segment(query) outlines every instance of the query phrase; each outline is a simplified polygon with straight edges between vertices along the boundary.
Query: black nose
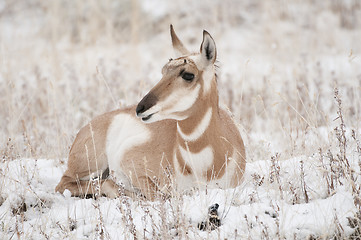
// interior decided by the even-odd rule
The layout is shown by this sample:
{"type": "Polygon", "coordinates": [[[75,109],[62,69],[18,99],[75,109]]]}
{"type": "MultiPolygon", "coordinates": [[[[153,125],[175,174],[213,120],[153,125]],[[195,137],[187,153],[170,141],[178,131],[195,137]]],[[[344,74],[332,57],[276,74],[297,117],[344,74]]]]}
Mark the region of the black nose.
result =
{"type": "Polygon", "coordinates": [[[144,112],[145,106],[143,104],[139,103],[137,106],[136,110],[136,114],[138,115],[143,112],[144,112]]]}
{"type": "Polygon", "coordinates": [[[152,107],[156,104],[158,100],[156,96],[154,94],[150,93],[149,93],[140,101],[136,108],[136,114],[138,115],[146,111],[152,107]]]}

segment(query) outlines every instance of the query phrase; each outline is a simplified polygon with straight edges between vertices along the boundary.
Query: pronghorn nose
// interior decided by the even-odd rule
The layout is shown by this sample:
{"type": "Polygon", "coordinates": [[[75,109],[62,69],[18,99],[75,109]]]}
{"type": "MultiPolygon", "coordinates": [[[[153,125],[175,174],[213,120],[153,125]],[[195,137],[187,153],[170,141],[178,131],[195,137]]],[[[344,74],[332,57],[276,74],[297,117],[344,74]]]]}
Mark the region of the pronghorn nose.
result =
{"type": "Polygon", "coordinates": [[[144,111],[145,106],[144,105],[139,103],[137,106],[136,110],[136,114],[138,115],[144,111]]]}
{"type": "Polygon", "coordinates": [[[156,96],[154,94],[150,93],[149,93],[141,100],[137,106],[136,111],[137,116],[142,113],[146,111],[155,105],[158,100],[156,96]]]}

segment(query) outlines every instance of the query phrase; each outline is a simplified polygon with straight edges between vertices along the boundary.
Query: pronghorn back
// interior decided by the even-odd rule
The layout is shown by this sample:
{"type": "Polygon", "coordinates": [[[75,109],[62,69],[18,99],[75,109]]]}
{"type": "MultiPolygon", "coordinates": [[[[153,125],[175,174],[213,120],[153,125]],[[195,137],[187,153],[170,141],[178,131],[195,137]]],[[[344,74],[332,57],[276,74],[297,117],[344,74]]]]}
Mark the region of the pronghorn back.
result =
{"type": "Polygon", "coordinates": [[[97,191],[110,197],[116,197],[121,183],[127,195],[140,194],[149,199],[153,199],[159,194],[172,194],[173,190],[181,191],[206,186],[225,188],[238,186],[241,182],[245,166],[245,151],[243,141],[235,124],[227,111],[219,107],[218,98],[217,82],[215,69],[216,53],[216,46],[213,39],[208,32],[203,31],[203,39],[200,49],[200,53],[190,53],[178,38],[171,25],[171,34],[173,47],[180,57],[170,60],[162,69],[163,77],[136,106],[104,114],[96,118],[80,130],[69,153],[68,167],[55,191],[63,192],[67,188],[74,196],[82,196],[88,194],[93,194],[97,191]],[[98,178],[100,183],[98,188],[91,183],[93,178],[98,178]]]}

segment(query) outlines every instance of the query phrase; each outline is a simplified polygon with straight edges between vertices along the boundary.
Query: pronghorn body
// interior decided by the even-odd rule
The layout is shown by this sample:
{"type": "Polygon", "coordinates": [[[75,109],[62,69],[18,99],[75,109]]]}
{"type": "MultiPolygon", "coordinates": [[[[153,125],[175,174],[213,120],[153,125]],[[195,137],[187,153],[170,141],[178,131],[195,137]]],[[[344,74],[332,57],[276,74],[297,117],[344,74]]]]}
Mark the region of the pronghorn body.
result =
{"type": "MultiPolygon", "coordinates": [[[[155,197],[157,193],[169,194],[170,186],[179,191],[205,186],[226,188],[236,186],[240,184],[245,166],[245,152],[243,142],[237,128],[226,111],[219,107],[216,77],[215,72],[216,48],[212,37],[204,30],[200,54],[190,54],[179,40],[171,26],[171,32],[173,47],[183,56],[170,61],[162,68],[163,77],[160,81],[142,100],[137,106],[104,114],[96,118],[80,130],[74,142],[69,155],[68,167],[56,189],[61,192],[68,188],[74,196],[94,193],[94,187],[88,183],[92,177],[102,176],[108,169],[111,175],[124,186],[126,193],[131,194],[137,192],[151,199],[155,197]]],[[[110,179],[101,180],[100,192],[111,197],[118,196],[118,186],[110,179]]]]}

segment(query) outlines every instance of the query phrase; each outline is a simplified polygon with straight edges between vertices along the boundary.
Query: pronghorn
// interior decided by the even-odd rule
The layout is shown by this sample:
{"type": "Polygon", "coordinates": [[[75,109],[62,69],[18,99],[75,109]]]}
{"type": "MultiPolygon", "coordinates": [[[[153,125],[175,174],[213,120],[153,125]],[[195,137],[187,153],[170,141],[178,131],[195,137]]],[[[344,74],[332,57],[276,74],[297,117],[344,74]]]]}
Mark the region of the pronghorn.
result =
{"type": "Polygon", "coordinates": [[[97,117],[79,131],[70,151],[68,162],[68,167],[55,190],[63,193],[66,188],[75,196],[82,196],[95,193],[96,188],[90,181],[95,178],[101,179],[97,191],[109,197],[117,197],[119,186],[115,181],[122,184],[126,193],[130,195],[139,194],[149,199],[153,199],[159,194],[169,194],[171,188],[181,192],[185,190],[207,186],[225,188],[238,186],[241,182],[245,166],[245,149],[239,131],[227,111],[219,107],[217,85],[217,78],[215,68],[216,54],[216,45],[210,34],[204,30],[199,53],[190,53],[178,38],[171,24],[170,31],[173,48],[180,57],[170,60],[162,69],[163,77],[136,106],[103,114],[97,117]],[[106,178],[110,174],[113,178],[106,178]]]}

